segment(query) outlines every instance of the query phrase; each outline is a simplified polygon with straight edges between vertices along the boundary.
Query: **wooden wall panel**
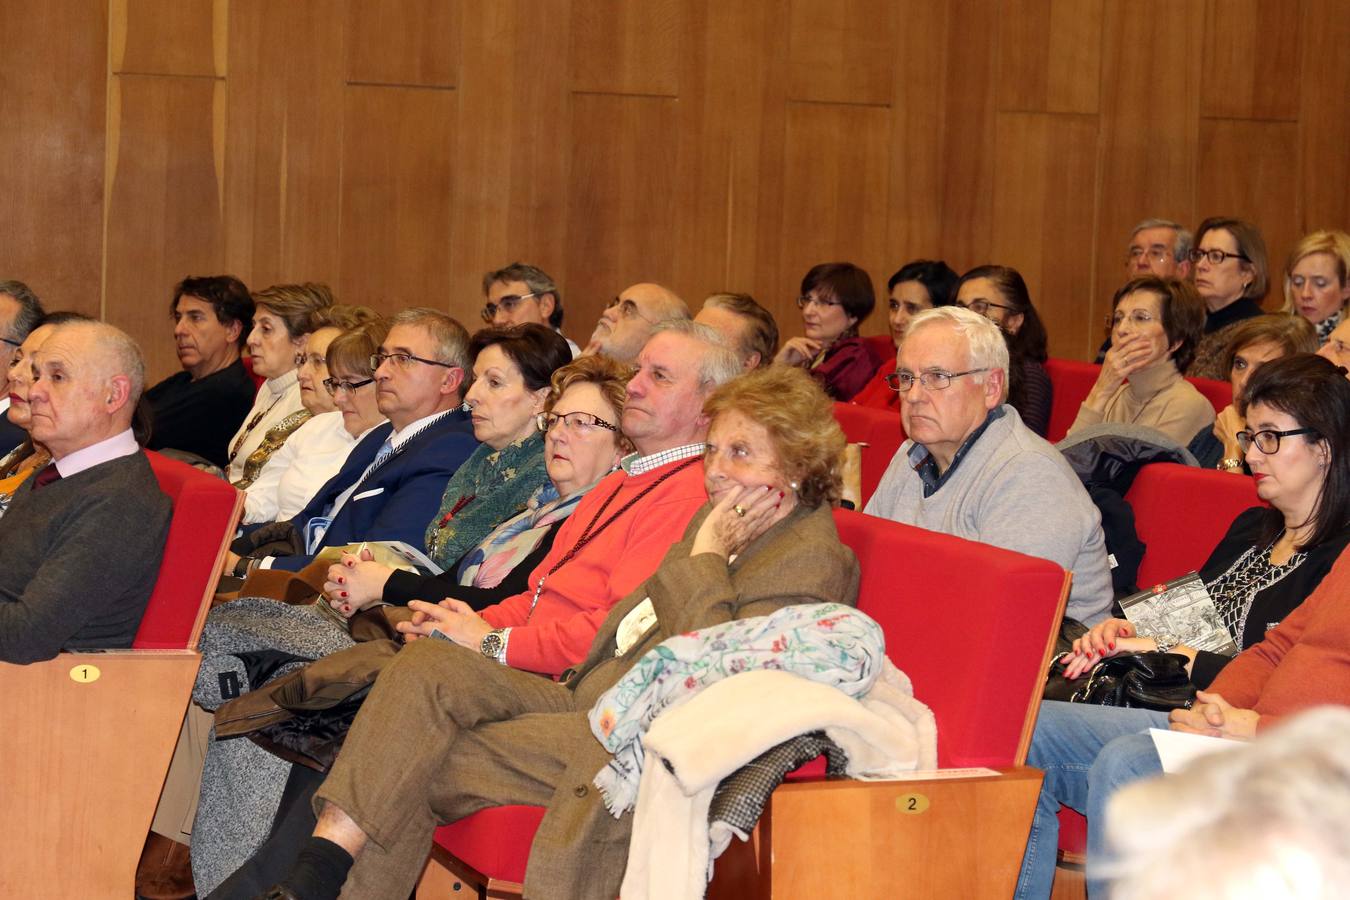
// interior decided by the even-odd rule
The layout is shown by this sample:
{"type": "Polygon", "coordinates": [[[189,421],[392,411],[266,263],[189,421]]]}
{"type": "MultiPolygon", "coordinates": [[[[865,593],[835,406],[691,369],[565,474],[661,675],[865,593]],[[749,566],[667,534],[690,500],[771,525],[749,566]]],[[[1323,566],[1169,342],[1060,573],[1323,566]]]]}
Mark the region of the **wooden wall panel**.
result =
{"type": "MultiPolygon", "coordinates": [[[[574,91],[674,97],[680,93],[679,77],[682,27],[681,22],[688,4],[679,0],[644,0],[640,4],[622,0],[587,0],[571,3],[570,57],[571,87],[574,91]]],[[[555,35],[545,35],[545,40],[557,40],[555,35]]]]}
{"type": "MultiPolygon", "coordinates": [[[[782,226],[779,263],[781,294],[759,300],[778,317],[784,336],[800,334],[800,319],[795,303],[802,275],[814,264],[848,260],[866,269],[883,294],[890,261],[886,247],[886,203],[889,171],[887,153],[890,123],[887,111],[876,107],[795,103],[788,105],[782,226]]],[[[882,316],[874,312],[861,329],[868,334],[887,330],[882,316]]]]}
{"type": "MultiPolygon", "coordinates": [[[[459,62],[460,38],[460,3],[456,0],[346,0],[347,79],[359,83],[452,87],[456,84],[459,62]]],[[[531,49],[529,45],[516,45],[517,65],[528,65],[531,49]]]]}
{"type": "Polygon", "coordinates": [[[1004,0],[999,11],[999,51],[998,102],[1000,110],[1081,113],[1096,113],[1098,109],[1103,0],[1004,0]]]}
{"type": "Polygon", "coordinates": [[[1198,222],[1195,187],[1198,147],[1202,6],[1199,0],[1134,2],[1106,0],[1103,55],[1098,214],[1092,320],[1101,321],[1125,275],[1123,261],[1130,228],[1143,218],[1162,217],[1185,223],[1198,222]]]}
{"type": "Polygon", "coordinates": [[[1350,46],[1350,6],[1342,0],[1305,0],[1304,32],[1306,41],[1303,58],[1299,117],[1301,172],[1298,194],[1302,207],[1302,231],[1323,228],[1350,229],[1350,116],[1346,114],[1347,99],[1350,95],[1350,66],[1343,64],[1345,48],[1350,46]]]}
{"type": "Polygon", "coordinates": [[[1272,287],[1265,306],[1276,310],[1284,302],[1276,272],[1280,272],[1291,249],[1301,235],[1296,197],[1298,145],[1298,127],[1296,123],[1202,119],[1197,199],[1199,208],[1251,221],[1260,227],[1267,245],[1272,287]]]}
{"type": "Polygon", "coordinates": [[[678,289],[671,281],[674,270],[675,222],[679,200],[676,181],[677,149],[675,141],[660,139],[674,133],[678,113],[676,100],[662,97],[576,94],[572,100],[570,166],[566,226],[567,281],[570,306],[579,336],[587,323],[593,324],[608,301],[627,285],[641,281],[657,281],[678,289]]]}
{"type": "Polygon", "coordinates": [[[479,321],[482,274],[519,260],[540,266],[557,280],[564,297],[564,332],[583,342],[591,329],[574,310],[566,273],[564,245],[571,99],[564,78],[539,75],[566,71],[569,17],[565,4],[507,0],[502,2],[466,4],[463,14],[463,51],[458,98],[458,120],[466,125],[456,131],[451,243],[449,247],[452,275],[451,308],[469,328],[479,321]],[[518,54],[521,46],[532,46],[529,65],[519,65],[518,54]],[[539,32],[550,35],[549,41],[535,42],[531,37],[539,32]]]}
{"type": "Polygon", "coordinates": [[[1263,0],[1206,0],[1204,33],[1201,114],[1206,116],[1278,120],[1295,120],[1299,107],[1299,64],[1301,44],[1300,3],[1295,0],[1274,3],[1263,0]]]}
{"type": "Polygon", "coordinates": [[[346,89],[342,143],[340,267],[337,289],[345,301],[391,311],[411,305],[450,309],[449,251],[455,122],[455,92],[420,88],[352,86],[346,89]]]}
{"type": "Polygon", "coordinates": [[[999,147],[992,214],[993,234],[991,258],[1018,269],[1026,281],[1033,301],[1050,332],[1050,353],[1055,356],[1076,356],[1101,333],[1100,321],[1092,317],[1091,255],[1079,251],[1085,235],[1093,234],[1097,130],[1097,117],[1043,114],[999,113],[995,138],[999,147]]]}
{"type": "Polygon", "coordinates": [[[226,267],[252,288],[308,280],[335,282],[339,269],[340,192],[336,189],[341,168],[343,121],[343,29],[341,0],[290,0],[281,6],[266,0],[233,0],[230,6],[229,113],[226,145],[225,214],[226,267]]]}
{"type": "Polygon", "coordinates": [[[110,99],[107,216],[105,318],[140,339],[151,383],[177,370],[168,310],[173,285],[188,274],[216,274],[223,267],[220,170],[225,97],[223,84],[213,79],[128,75],[114,77],[110,99]]]}
{"type": "Polygon", "coordinates": [[[892,100],[895,32],[897,28],[896,6],[888,0],[791,0],[788,41],[790,65],[789,99],[800,101],[889,105],[892,100]]]}
{"type": "Polygon", "coordinates": [[[110,0],[112,44],[112,72],[123,73],[216,77],[224,75],[227,32],[227,0],[110,0]]]}
{"type": "Polygon", "coordinates": [[[0,56],[0,160],[0,278],[25,280],[52,309],[74,309],[97,316],[101,309],[101,293],[107,49],[107,20],[102,6],[77,0],[54,0],[42,3],[0,3],[0,31],[9,47],[25,49],[0,56]]]}

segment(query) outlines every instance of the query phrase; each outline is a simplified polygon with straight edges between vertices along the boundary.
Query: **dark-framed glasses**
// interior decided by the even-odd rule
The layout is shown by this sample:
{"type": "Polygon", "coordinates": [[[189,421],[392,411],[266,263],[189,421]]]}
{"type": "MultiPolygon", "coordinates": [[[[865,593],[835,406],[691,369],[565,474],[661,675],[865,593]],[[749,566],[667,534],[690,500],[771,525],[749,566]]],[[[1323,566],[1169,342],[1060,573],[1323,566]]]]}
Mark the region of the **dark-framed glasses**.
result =
{"type": "Polygon", "coordinates": [[[988,367],[952,373],[939,370],[926,371],[918,374],[902,371],[887,374],[884,379],[889,387],[893,390],[903,394],[911,390],[916,382],[926,389],[938,391],[949,388],[953,379],[963,376],[988,372],[988,367]]]}
{"type": "Polygon", "coordinates": [[[385,361],[389,361],[395,366],[402,369],[406,369],[414,362],[448,368],[456,368],[456,364],[416,356],[411,354],[400,352],[393,353],[375,353],[370,356],[369,361],[372,372],[379,368],[385,361]]]}
{"type": "Polygon", "coordinates": [[[1193,263],[1198,263],[1202,259],[1207,259],[1211,265],[1217,266],[1222,264],[1227,258],[1235,258],[1250,262],[1250,258],[1241,252],[1233,253],[1218,249],[1203,250],[1197,247],[1188,252],[1188,258],[1193,263]]]}
{"type": "Polygon", "coordinates": [[[988,317],[989,311],[992,308],[1002,309],[1009,312],[1015,312],[1014,308],[1008,305],[994,302],[986,299],[977,299],[964,303],[957,302],[962,307],[982,316],[988,317]]]}
{"type": "Polygon", "coordinates": [[[518,295],[504,295],[495,302],[486,302],[481,311],[482,318],[486,322],[491,323],[499,311],[510,315],[522,301],[539,296],[537,292],[518,295]]]}
{"type": "Polygon", "coordinates": [[[1278,452],[1280,445],[1281,438],[1285,437],[1317,433],[1314,428],[1301,428],[1281,431],[1273,430],[1264,430],[1253,432],[1249,430],[1239,430],[1235,436],[1241,451],[1245,455],[1254,444],[1260,452],[1266,455],[1272,455],[1278,452]]]}
{"type": "Polygon", "coordinates": [[[341,391],[345,391],[352,395],[358,389],[374,382],[374,378],[368,378],[356,381],[342,380],[330,377],[323,380],[323,384],[328,391],[330,395],[335,396],[341,391]]]}
{"type": "Polygon", "coordinates": [[[1173,257],[1172,251],[1163,246],[1142,247],[1134,246],[1129,249],[1126,256],[1127,263],[1137,263],[1142,259],[1147,258],[1151,263],[1162,264],[1173,257]]]}
{"type": "Polygon", "coordinates": [[[20,348],[22,345],[21,341],[6,337],[0,337],[0,342],[8,345],[16,349],[20,348]]]}
{"type": "Polygon", "coordinates": [[[578,434],[586,434],[596,428],[600,428],[618,433],[618,427],[592,414],[580,410],[564,414],[542,413],[536,416],[536,423],[539,430],[544,433],[548,433],[557,423],[562,422],[569,433],[578,434]]]}
{"type": "Polygon", "coordinates": [[[811,295],[803,295],[796,298],[796,302],[799,308],[803,310],[812,303],[823,308],[833,307],[842,305],[840,301],[836,299],[811,295]]]}

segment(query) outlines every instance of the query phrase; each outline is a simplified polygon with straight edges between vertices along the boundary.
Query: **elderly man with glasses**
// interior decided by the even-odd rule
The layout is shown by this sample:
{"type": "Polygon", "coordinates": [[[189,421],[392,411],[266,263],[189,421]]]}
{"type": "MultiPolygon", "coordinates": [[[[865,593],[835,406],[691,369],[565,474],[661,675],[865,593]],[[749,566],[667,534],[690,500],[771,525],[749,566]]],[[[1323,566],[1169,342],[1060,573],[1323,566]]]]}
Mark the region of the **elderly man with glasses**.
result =
{"type": "Polygon", "coordinates": [[[886,379],[900,395],[901,418],[908,440],[901,446],[864,511],[870,514],[1048,559],[1074,573],[1066,614],[1090,625],[1106,617],[1113,596],[1099,512],[1069,465],[1052,446],[1029,430],[1006,400],[1007,346],[997,326],[979,314],[955,306],[924,311],[912,319],[898,351],[896,372],[886,379]]]}
{"type": "Polygon", "coordinates": [[[583,353],[588,354],[604,354],[625,363],[635,363],[639,352],[658,325],[666,321],[691,319],[691,314],[683,300],[666,287],[653,283],[639,283],[628,287],[608,303],[599,320],[583,353]]]}
{"type": "MultiPolygon", "coordinates": [[[[485,274],[482,282],[485,301],[481,314],[485,324],[498,327],[531,323],[545,325],[561,335],[564,315],[561,293],[553,279],[537,266],[516,262],[504,268],[485,274]]],[[[564,335],[574,359],[581,352],[579,346],[564,335]]]]}
{"type": "Polygon", "coordinates": [[[301,571],[321,548],[368,540],[399,541],[421,546],[427,523],[435,516],[446,482],[477,447],[469,415],[461,409],[471,370],[468,333],[456,320],[436,310],[417,308],[404,311],[390,319],[390,331],[371,360],[379,410],[389,421],[367,434],[353,450],[339,471],[290,522],[266,526],[268,545],[289,544],[294,553],[256,552],[258,531],[237,541],[233,551],[250,555],[229,557],[226,572],[241,576],[256,568],[301,571]],[[279,527],[285,534],[270,534],[279,527]]]}

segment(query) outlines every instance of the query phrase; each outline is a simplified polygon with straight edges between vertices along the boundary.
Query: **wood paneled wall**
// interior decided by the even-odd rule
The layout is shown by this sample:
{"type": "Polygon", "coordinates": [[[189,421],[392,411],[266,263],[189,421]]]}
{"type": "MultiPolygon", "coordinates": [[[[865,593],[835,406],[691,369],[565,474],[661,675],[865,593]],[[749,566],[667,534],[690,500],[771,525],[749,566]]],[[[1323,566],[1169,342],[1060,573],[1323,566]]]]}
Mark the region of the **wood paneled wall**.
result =
{"type": "MultiPolygon", "coordinates": [[[[27,279],[52,305],[101,314],[141,339],[156,378],[175,369],[166,313],[172,284],[184,275],[231,271],[256,288],[279,281],[328,280],[342,299],[390,309],[416,304],[441,307],[476,325],[481,273],[518,258],[542,265],[563,287],[570,336],[583,341],[605,300],[634,280],[666,281],[693,305],[714,289],[750,290],[795,334],[797,280],[815,262],[847,258],[867,267],[882,290],[889,273],[911,257],[942,256],[958,270],[989,261],[1021,269],[1050,326],[1053,354],[1085,358],[1099,340],[1105,304],[1120,281],[1126,232],[1134,220],[1159,215],[1192,224],[1210,213],[1246,216],[1263,226],[1277,269],[1301,232],[1350,223],[1350,68],[1340,63],[1350,40],[1350,4],[1336,0],[289,0],[47,0],[0,5],[0,29],[12,49],[0,63],[0,276],[27,279]]],[[[880,310],[864,330],[885,329],[880,310]]]]}

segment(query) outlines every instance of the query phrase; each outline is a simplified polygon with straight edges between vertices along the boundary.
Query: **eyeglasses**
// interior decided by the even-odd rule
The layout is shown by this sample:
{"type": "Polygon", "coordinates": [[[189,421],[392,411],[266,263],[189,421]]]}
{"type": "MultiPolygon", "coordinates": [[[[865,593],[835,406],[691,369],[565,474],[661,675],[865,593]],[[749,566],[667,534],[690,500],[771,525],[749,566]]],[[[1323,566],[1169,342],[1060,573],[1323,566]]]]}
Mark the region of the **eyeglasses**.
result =
{"type": "Polygon", "coordinates": [[[643,315],[635,301],[618,297],[614,297],[605,307],[606,310],[612,309],[617,306],[620,316],[626,318],[639,318],[650,323],[652,320],[643,315]]]}
{"type": "Polygon", "coordinates": [[[804,310],[809,305],[813,303],[824,308],[840,306],[841,302],[836,299],[827,298],[811,295],[803,295],[796,298],[798,308],[804,310]]]}
{"type": "Polygon", "coordinates": [[[1138,263],[1139,259],[1146,258],[1155,263],[1161,264],[1174,257],[1172,251],[1165,247],[1131,247],[1127,253],[1126,259],[1127,263],[1138,263]]]}
{"type": "Polygon", "coordinates": [[[938,391],[945,390],[950,387],[952,379],[968,375],[987,372],[989,368],[981,368],[962,372],[948,373],[940,370],[928,371],[918,374],[907,372],[897,372],[887,374],[884,379],[889,387],[893,390],[903,394],[909,392],[917,381],[925,389],[938,391]]]}
{"type": "Polygon", "coordinates": [[[5,337],[0,337],[0,342],[1,342],[17,349],[21,347],[22,343],[21,341],[5,337]]]}
{"type": "Polygon", "coordinates": [[[957,303],[962,307],[983,316],[988,317],[989,308],[997,308],[1012,312],[1016,312],[1013,307],[1003,304],[997,303],[983,299],[978,299],[965,303],[957,303]]]}
{"type": "Polygon", "coordinates": [[[341,391],[345,391],[350,394],[354,394],[356,390],[374,382],[373,378],[356,381],[349,381],[341,380],[330,377],[323,380],[323,384],[326,388],[331,396],[335,396],[341,391]]]}
{"type": "Polygon", "coordinates": [[[1117,327],[1128,318],[1130,322],[1137,326],[1143,326],[1158,320],[1149,312],[1142,310],[1134,310],[1127,315],[1121,312],[1117,312],[1106,318],[1107,324],[1113,329],[1117,327]]]}
{"type": "Polygon", "coordinates": [[[414,362],[448,368],[457,368],[455,364],[419,357],[407,353],[398,352],[394,353],[375,353],[368,358],[372,371],[378,369],[383,362],[389,361],[398,368],[407,369],[414,362]]]}
{"type": "Polygon", "coordinates": [[[1281,438],[1284,437],[1316,433],[1316,429],[1308,428],[1299,428],[1285,431],[1265,430],[1254,432],[1247,430],[1237,431],[1236,437],[1240,450],[1245,455],[1253,444],[1265,455],[1272,455],[1278,452],[1281,438]]]}
{"type": "Polygon", "coordinates": [[[1231,253],[1217,249],[1206,250],[1195,248],[1188,252],[1188,259],[1193,263],[1197,263],[1202,259],[1208,259],[1211,265],[1219,265],[1229,258],[1235,258],[1250,262],[1250,258],[1242,253],[1231,253]]]}
{"type": "Polygon", "coordinates": [[[543,413],[536,416],[536,423],[540,432],[547,433],[559,422],[563,422],[567,431],[572,434],[583,435],[590,433],[594,428],[600,428],[618,433],[618,427],[592,414],[581,411],[576,411],[565,414],[543,413]]]}
{"type": "Polygon", "coordinates": [[[482,318],[486,322],[491,323],[499,311],[510,315],[523,300],[539,296],[535,291],[521,295],[504,295],[495,303],[487,301],[481,311],[482,318]]]}
{"type": "Polygon", "coordinates": [[[307,355],[302,353],[299,353],[294,356],[294,363],[296,368],[303,367],[307,362],[315,368],[322,367],[326,368],[326,356],[316,353],[307,355]]]}

